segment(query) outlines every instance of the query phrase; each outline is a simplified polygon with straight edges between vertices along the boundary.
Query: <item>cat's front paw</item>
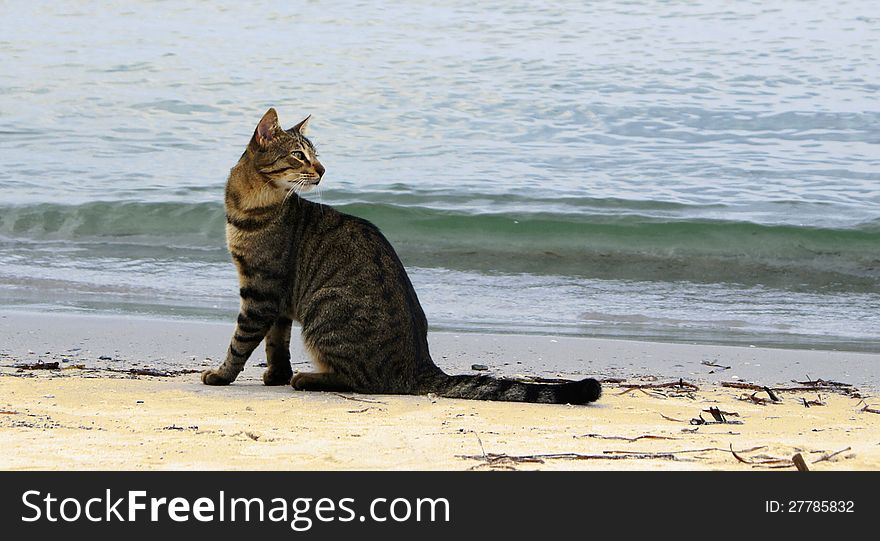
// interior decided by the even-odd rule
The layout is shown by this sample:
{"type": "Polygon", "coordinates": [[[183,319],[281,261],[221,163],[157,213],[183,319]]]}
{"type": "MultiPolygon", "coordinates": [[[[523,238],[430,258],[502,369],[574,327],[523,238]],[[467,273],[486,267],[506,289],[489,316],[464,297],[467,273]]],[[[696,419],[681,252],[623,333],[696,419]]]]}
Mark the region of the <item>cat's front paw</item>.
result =
{"type": "Polygon", "coordinates": [[[292,371],[288,370],[274,370],[270,368],[264,371],[262,378],[265,386],[271,386],[286,385],[290,383],[291,378],[293,375],[292,371]]]}
{"type": "Polygon", "coordinates": [[[201,373],[201,377],[202,383],[207,385],[216,386],[229,385],[233,380],[222,375],[219,371],[215,370],[207,370],[201,373]]]}

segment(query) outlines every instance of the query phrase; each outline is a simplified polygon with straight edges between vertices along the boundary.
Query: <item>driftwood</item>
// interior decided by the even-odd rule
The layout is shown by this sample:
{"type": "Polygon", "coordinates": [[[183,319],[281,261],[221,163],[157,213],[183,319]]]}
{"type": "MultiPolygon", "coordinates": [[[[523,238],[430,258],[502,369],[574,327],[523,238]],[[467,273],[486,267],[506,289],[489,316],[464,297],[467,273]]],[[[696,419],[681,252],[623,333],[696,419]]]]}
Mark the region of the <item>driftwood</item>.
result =
{"type": "Polygon", "coordinates": [[[333,394],[341,398],[348,400],[360,402],[371,403],[385,404],[387,403],[377,400],[354,397],[343,395],[344,394],[334,392],[333,394]]]}
{"type": "MultiPolygon", "coordinates": [[[[722,370],[728,370],[732,368],[731,366],[726,366],[718,364],[713,361],[704,360],[700,362],[702,365],[714,368],[718,368],[722,370]]],[[[712,374],[716,372],[715,370],[712,370],[708,373],[712,374]]]]}
{"type": "Polygon", "coordinates": [[[774,390],[766,386],[740,382],[723,382],[720,384],[724,387],[752,390],[756,392],[766,392],[772,402],[780,402],[781,400],[774,392],[774,390]]]}
{"type": "Polygon", "coordinates": [[[689,398],[694,398],[691,391],[699,390],[698,386],[680,379],[679,381],[675,382],[662,383],[658,384],[653,383],[641,384],[619,384],[625,389],[617,395],[623,395],[634,391],[638,391],[649,396],[656,398],[668,398],[668,395],[654,391],[658,389],[665,389],[684,390],[689,398]]]}
{"type": "Polygon", "coordinates": [[[651,434],[642,435],[630,438],[631,437],[617,436],[607,436],[593,433],[581,435],[575,437],[584,438],[594,438],[608,440],[618,440],[630,442],[633,442],[644,439],[667,440],[674,440],[679,438],[667,436],[649,435],[651,434]]]}
{"type": "Polygon", "coordinates": [[[766,386],[762,388],[768,395],[771,401],[776,402],[780,402],[781,400],[773,391],[773,390],[766,386]]]}
{"type": "MultiPolygon", "coordinates": [[[[739,462],[758,467],[778,468],[795,467],[800,471],[810,471],[801,453],[797,453],[790,459],[770,457],[766,456],[753,458],[748,460],[738,454],[730,445],[730,452],[739,462]]],[[[848,447],[839,451],[824,455],[812,463],[815,464],[820,462],[829,460],[843,453],[852,450],[848,447]]]]}
{"type": "Polygon", "coordinates": [[[701,411],[709,413],[715,417],[716,413],[724,416],[731,416],[738,417],[741,415],[736,412],[729,412],[721,410],[716,407],[710,407],[701,411]]]}
{"type": "Polygon", "coordinates": [[[678,460],[674,453],[605,452],[601,454],[557,453],[526,455],[510,455],[503,453],[487,453],[483,455],[455,455],[459,458],[484,461],[489,466],[501,465],[513,463],[537,463],[542,464],[549,460],[621,460],[644,459],[678,460]]]}
{"type": "Polygon", "coordinates": [[[749,383],[739,382],[722,382],[721,385],[723,387],[735,388],[751,390],[758,391],[763,391],[765,387],[749,383]]]}
{"type": "Polygon", "coordinates": [[[861,412],[865,412],[869,413],[880,414],[880,409],[872,408],[865,404],[865,406],[859,410],[857,411],[861,412]]]}
{"type": "Polygon", "coordinates": [[[147,376],[160,377],[167,377],[172,376],[170,372],[157,369],[149,368],[140,368],[134,369],[135,368],[124,371],[119,370],[121,372],[130,374],[135,375],[147,376]]]}
{"type": "Polygon", "coordinates": [[[202,370],[190,369],[162,370],[154,368],[129,368],[131,369],[87,367],[85,364],[72,364],[61,367],[59,362],[37,363],[13,365],[9,367],[24,370],[80,370],[92,372],[106,372],[145,376],[162,377],[172,377],[185,374],[199,373],[202,370]]]}
{"type": "Polygon", "coordinates": [[[140,376],[167,377],[172,377],[185,374],[199,373],[201,370],[190,369],[170,370],[163,370],[152,368],[136,368],[126,369],[104,368],[92,369],[96,371],[103,371],[126,374],[140,376]]]}
{"type": "Polygon", "coordinates": [[[769,399],[765,399],[757,396],[757,392],[755,392],[750,395],[746,394],[740,396],[737,400],[746,401],[750,401],[755,404],[760,405],[766,405],[774,402],[770,401],[769,399]]]}
{"type": "Polygon", "coordinates": [[[41,361],[40,362],[34,363],[15,365],[11,366],[14,368],[26,370],[59,370],[59,362],[51,362],[45,363],[41,361]]]}
{"type": "Polygon", "coordinates": [[[720,384],[724,387],[744,389],[756,391],[766,391],[773,401],[781,401],[774,393],[785,392],[813,392],[818,390],[822,390],[830,392],[836,392],[857,398],[861,396],[858,390],[853,385],[839,382],[817,379],[819,380],[792,381],[799,386],[787,387],[771,387],[741,382],[723,382],[720,384]]]}
{"type": "Polygon", "coordinates": [[[631,389],[647,389],[670,388],[687,388],[693,390],[699,390],[698,386],[692,383],[683,381],[683,379],[678,380],[680,381],[657,384],[620,384],[620,387],[631,389]]]}
{"type": "Polygon", "coordinates": [[[348,410],[347,413],[353,414],[364,413],[374,408],[371,407],[366,407],[361,409],[355,410],[348,410]]]}
{"type": "MultiPolygon", "coordinates": [[[[484,453],[480,455],[455,455],[459,458],[471,460],[479,460],[485,463],[478,466],[498,466],[510,468],[512,464],[523,463],[543,463],[548,460],[635,460],[652,459],[678,461],[684,459],[676,455],[700,453],[714,451],[729,452],[727,449],[712,447],[697,449],[689,449],[673,451],[649,452],[640,452],[620,450],[608,450],[598,454],[562,453],[554,453],[523,455],[510,455],[503,453],[484,453]]],[[[766,447],[761,446],[739,451],[743,453],[753,452],[766,447]]],[[[733,452],[732,445],[730,451],[733,452]]]]}
{"type": "Polygon", "coordinates": [[[734,450],[731,443],[729,450],[736,460],[742,463],[754,466],[765,467],[777,467],[781,468],[794,466],[795,465],[792,459],[776,458],[771,457],[761,458],[756,457],[748,460],[744,458],[734,450]]]}
{"type": "Polygon", "coordinates": [[[698,418],[694,418],[689,421],[691,425],[725,424],[743,424],[743,421],[733,420],[728,420],[723,412],[716,407],[712,407],[707,410],[702,411],[708,411],[713,417],[715,421],[708,421],[703,418],[701,413],[698,418]]]}
{"type": "Polygon", "coordinates": [[[198,430],[198,426],[195,425],[191,425],[187,427],[179,426],[178,426],[174,424],[167,426],[163,427],[163,430],[175,430],[179,431],[188,430],[198,430]]]}
{"type": "Polygon", "coordinates": [[[803,472],[810,471],[801,453],[797,453],[792,457],[792,461],[799,471],[803,472]]]}
{"type": "Polygon", "coordinates": [[[815,380],[811,380],[808,375],[807,381],[800,381],[792,380],[792,382],[800,385],[821,388],[833,387],[844,388],[851,388],[854,386],[851,384],[838,382],[819,379],[815,380]]]}
{"type": "Polygon", "coordinates": [[[813,464],[820,462],[827,461],[843,453],[851,450],[851,447],[847,447],[845,448],[830,454],[826,454],[814,461],[813,460],[813,464]]]}

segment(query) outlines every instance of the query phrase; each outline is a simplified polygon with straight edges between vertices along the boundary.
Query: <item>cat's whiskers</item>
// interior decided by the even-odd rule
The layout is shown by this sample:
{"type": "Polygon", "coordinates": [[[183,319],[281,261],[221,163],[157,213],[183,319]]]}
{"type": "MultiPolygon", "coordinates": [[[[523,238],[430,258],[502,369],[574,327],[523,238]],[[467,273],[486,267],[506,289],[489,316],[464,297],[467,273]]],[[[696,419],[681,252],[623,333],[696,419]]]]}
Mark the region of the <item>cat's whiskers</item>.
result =
{"type": "Polygon", "coordinates": [[[321,217],[324,213],[324,209],[322,189],[320,185],[315,185],[315,190],[319,206],[321,217]]]}
{"type": "Polygon", "coordinates": [[[292,186],[288,189],[282,202],[282,206],[283,205],[287,203],[287,201],[296,190],[296,185],[292,186]]]}

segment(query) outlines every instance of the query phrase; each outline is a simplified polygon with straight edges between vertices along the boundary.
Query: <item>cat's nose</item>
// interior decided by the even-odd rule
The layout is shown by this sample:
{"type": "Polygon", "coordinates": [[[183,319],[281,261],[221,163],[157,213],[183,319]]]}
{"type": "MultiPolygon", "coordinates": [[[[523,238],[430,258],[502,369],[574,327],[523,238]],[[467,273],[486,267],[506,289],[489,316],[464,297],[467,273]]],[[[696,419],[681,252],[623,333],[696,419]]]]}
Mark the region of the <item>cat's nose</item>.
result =
{"type": "Polygon", "coordinates": [[[325,168],[324,167],[319,161],[314,164],[314,168],[317,174],[318,174],[319,180],[322,178],[325,172],[325,168]]]}

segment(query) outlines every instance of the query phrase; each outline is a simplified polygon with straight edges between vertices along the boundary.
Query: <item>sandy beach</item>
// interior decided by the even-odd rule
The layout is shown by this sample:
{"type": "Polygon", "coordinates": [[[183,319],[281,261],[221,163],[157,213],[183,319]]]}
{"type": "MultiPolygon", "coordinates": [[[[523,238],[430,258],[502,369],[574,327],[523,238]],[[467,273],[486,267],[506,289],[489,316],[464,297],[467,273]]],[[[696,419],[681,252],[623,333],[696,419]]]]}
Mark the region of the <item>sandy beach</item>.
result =
{"type": "MultiPolygon", "coordinates": [[[[228,388],[208,388],[199,383],[197,371],[216,362],[206,356],[223,350],[228,329],[222,324],[124,318],[5,313],[0,318],[0,437],[2,469],[117,470],[190,469],[413,469],[417,470],[504,469],[796,469],[791,457],[799,453],[810,470],[880,470],[880,402],[871,383],[880,355],[531,336],[432,334],[434,359],[449,372],[473,372],[471,364],[485,364],[489,373],[504,377],[575,378],[590,374],[605,380],[603,397],[597,404],[582,406],[474,402],[423,396],[387,396],[296,392],[286,387],[267,388],[259,382],[263,357],[258,353],[237,382],[228,388]]],[[[304,369],[305,357],[296,343],[292,360],[304,369]]]]}

